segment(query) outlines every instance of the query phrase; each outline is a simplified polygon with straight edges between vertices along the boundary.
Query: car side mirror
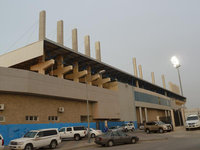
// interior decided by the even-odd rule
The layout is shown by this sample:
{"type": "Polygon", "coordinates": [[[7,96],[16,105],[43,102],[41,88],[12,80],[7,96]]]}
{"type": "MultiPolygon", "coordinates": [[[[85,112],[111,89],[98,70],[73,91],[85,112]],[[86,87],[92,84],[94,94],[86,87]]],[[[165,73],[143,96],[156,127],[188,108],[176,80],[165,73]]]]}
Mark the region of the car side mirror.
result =
{"type": "Polygon", "coordinates": [[[36,138],[39,138],[39,135],[37,135],[36,138]]]}

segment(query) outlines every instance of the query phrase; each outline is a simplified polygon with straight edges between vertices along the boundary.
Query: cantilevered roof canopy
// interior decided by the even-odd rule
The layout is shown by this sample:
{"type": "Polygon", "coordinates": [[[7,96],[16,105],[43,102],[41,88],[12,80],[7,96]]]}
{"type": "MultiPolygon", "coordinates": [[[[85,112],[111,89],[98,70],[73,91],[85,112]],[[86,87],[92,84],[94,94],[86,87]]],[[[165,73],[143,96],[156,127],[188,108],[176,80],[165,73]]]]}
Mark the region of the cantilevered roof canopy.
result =
{"type": "Polygon", "coordinates": [[[95,59],[82,54],[62,45],[59,44],[53,41],[46,39],[44,41],[44,49],[46,57],[47,60],[51,59],[55,59],[58,55],[62,55],[64,57],[64,61],[65,65],[73,65],[73,62],[78,61],[79,63],[79,69],[86,69],[87,65],[92,67],[92,73],[96,73],[102,70],[105,70],[104,77],[110,77],[112,81],[115,80],[135,86],[136,86],[136,79],[139,83],[139,86],[142,88],[164,95],[167,93],[167,96],[173,98],[184,101],[186,100],[186,98],[180,95],[163,88],[157,85],[151,83],[142,79],[136,77],[128,73],[111,66],[102,62],[98,61],[95,59]]]}

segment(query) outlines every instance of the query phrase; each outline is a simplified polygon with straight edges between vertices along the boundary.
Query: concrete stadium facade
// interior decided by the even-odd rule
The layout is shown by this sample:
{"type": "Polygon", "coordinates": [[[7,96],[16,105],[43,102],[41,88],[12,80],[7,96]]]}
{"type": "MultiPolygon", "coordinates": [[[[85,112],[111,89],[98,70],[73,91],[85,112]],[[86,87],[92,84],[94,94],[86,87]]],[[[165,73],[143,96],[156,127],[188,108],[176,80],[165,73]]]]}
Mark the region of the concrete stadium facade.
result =
{"type": "Polygon", "coordinates": [[[0,124],[18,124],[68,122],[87,122],[87,100],[89,103],[89,111],[90,121],[96,122],[105,120],[112,121],[137,121],[139,124],[145,121],[152,121],[164,117],[170,117],[174,127],[183,125],[184,119],[184,112],[183,107],[186,101],[186,98],[177,93],[166,89],[165,82],[163,82],[164,88],[155,85],[154,73],[152,75],[152,83],[143,80],[141,66],[139,66],[139,73],[140,77],[137,76],[137,70],[136,61],[134,58],[134,76],[102,62],[101,63],[100,42],[95,42],[96,55],[96,59],[90,57],[90,36],[85,36],[85,54],[78,53],[77,29],[72,30],[72,49],[68,48],[63,45],[63,21],[58,21],[57,26],[57,43],[46,38],[46,33],[45,29],[46,21],[46,14],[44,10],[40,14],[39,41],[16,50],[0,56],[0,106],[3,106],[0,110],[0,124]]]}

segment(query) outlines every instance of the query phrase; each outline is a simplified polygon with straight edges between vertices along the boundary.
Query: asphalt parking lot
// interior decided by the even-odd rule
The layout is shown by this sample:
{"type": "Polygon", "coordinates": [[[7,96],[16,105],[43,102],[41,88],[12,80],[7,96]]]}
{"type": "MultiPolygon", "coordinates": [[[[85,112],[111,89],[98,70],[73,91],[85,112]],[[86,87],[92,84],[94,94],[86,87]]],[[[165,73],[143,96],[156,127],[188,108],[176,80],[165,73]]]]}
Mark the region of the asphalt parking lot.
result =
{"type": "MultiPolygon", "coordinates": [[[[103,147],[98,145],[94,143],[94,139],[91,139],[90,143],[88,143],[88,139],[87,138],[83,138],[83,139],[79,141],[69,140],[65,140],[55,149],[58,150],[77,150],[75,149],[82,150],[92,150],[90,149],[96,150],[107,149],[114,150],[119,149],[124,150],[122,149],[132,150],[133,148],[139,150],[153,149],[154,150],[169,150],[167,149],[174,150],[200,150],[200,130],[195,130],[187,131],[186,132],[184,128],[181,128],[176,131],[163,133],[156,133],[146,134],[144,131],[138,130],[130,133],[132,134],[139,137],[140,139],[138,143],[136,144],[129,144],[116,146],[110,147],[103,147]]],[[[40,150],[51,150],[48,148],[43,148],[40,150]]],[[[6,150],[10,149],[7,147],[5,147],[5,150],[6,150]]]]}
{"type": "Polygon", "coordinates": [[[160,150],[170,149],[171,150],[189,150],[187,149],[195,150],[199,150],[200,148],[200,130],[185,131],[185,129],[180,129],[176,130],[178,131],[163,133],[164,134],[156,133],[147,134],[143,131],[136,131],[132,133],[140,138],[140,141],[136,144],[129,144],[116,146],[110,147],[104,147],[97,145],[94,143],[94,139],[91,139],[91,141],[89,144],[87,138],[85,138],[79,141],[72,141],[66,140],[61,143],[57,148],[59,150],[70,150],[77,149],[82,150],[99,149],[97,150],[106,149],[114,150],[119,149],[125,149],[130,150],[134,148],[134,149],[141,150],[151,149],[160,150]]]}

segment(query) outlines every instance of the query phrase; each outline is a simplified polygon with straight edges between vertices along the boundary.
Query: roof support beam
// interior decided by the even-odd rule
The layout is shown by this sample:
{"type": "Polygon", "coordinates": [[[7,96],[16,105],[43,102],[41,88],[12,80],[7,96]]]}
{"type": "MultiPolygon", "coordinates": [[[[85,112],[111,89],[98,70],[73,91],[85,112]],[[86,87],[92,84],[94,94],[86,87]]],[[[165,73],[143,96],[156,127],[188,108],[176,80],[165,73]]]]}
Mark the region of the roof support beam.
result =
{"type": "Polygon", "coordinates": [[[102,78],[102,75],[100,75],[100,78],[92,82],[92,84],[98,86],[98,87],[102,87],[103,89],[103,85],[106,83],[110,82],[112,80],[109,78],[102,78]]]}
{"type": "Polygon", "coordinates": [[[87,70],[81,71],[79,73],[79,71],[78,67],[79,69],[78,62],[75,62],[74,65],[73,69],[73,73],[71,74],[69,74],[65,75],[66,80],[67,79],[70,79],[76,82],[79,82],[79,78],[83,77],[83,76],[87,75],[88,71],[87,73],[87,70]]]}
{"type": "Polygon", "coordinates": [[[63,62],[63,55],[62,57],[61,55],[57,57],[56,60],[57,65],[57,69],[52,71],[50,74],[52,74],[58,76],[58,78],[64,78],[64,74],[65,74],[73,69],[73,66],[71,65],[64,67],[63,62]]]}
{"type": "Polygon", "coordinates": [[[53,65],[55,62],[53,59],[50,60],[42,62],[39,63],[30,67],[30,70],[35,71],[39,72],[37,73],[45,74],[45,70],[53,65]]]}

